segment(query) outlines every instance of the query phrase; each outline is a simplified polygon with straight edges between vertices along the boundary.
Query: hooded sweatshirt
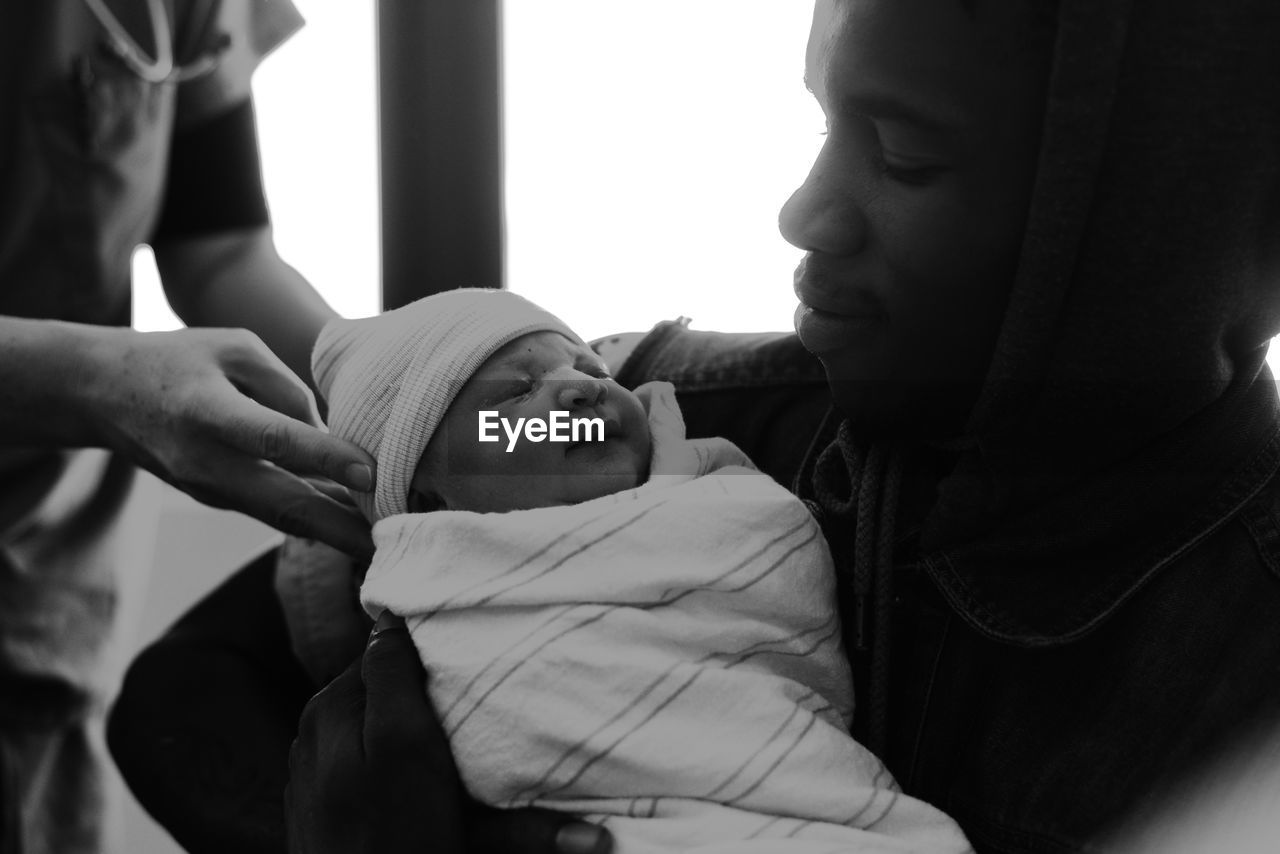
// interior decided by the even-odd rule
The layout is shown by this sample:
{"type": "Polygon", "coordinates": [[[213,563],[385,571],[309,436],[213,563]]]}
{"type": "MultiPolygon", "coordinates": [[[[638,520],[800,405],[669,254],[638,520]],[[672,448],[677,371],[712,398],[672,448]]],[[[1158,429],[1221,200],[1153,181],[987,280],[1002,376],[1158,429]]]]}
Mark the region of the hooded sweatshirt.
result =
{"type": "Polygon", "coordinates": [[[1275,385],[1264,361],[1268,339],[1280,330],[1280,10],[1271,0],[1061,0],[1037,175],[1019,266],[986,382],[962,436],[940,448],[870,441],[836,413],[814,431],[822,373],[790,337],[731,338],[667,327],[652,334],[628,361],[622,380],[664,377],[675,382],[691,430],[730,437],[762,467],[814,500],[840,565],[844,611],[859,703],[854,734],[882,752],[906,790],[955,816],[980,852],[1069,852],[1089,850],[1143,809],[1160,809],[1162,791],[1201,769],[1255,727],[1272,725],[1280,708],[1280,446],[1275,385]],[[929,495],[919,513],[900,493],[929,495]]]}

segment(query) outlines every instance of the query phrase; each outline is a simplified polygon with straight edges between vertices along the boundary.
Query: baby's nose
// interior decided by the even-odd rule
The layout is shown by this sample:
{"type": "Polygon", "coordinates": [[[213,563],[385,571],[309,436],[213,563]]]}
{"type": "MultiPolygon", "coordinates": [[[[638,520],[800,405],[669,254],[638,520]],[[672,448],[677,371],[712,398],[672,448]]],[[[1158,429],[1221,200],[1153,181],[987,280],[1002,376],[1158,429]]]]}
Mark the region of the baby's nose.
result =
{"type": "Polygon", "coordinates": [[[607,392],[605,383],[592,377],[584,376],[578,378],[559,381],[556,397],[557,402],[560,407],[567,410],[573,410],[596,405],[604,400],[607,392]]]}

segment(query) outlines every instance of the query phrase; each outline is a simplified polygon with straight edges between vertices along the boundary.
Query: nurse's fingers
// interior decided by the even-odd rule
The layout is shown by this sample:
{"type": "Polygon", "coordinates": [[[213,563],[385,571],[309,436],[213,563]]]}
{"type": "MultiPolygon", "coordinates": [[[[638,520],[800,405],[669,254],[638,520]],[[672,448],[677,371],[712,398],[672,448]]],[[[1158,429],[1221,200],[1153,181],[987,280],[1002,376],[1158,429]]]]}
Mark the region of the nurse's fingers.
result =
{"type": "Polygon", "coordinates": [[[244,513],[282,532],[320,541],[358,558],[368,558],[373,550],[369,523],[355,507],[323,494],[306,480],[253,456],[227,449],[223,456],[208,458],[209,467],[198,482],[174,482],[177,486],[204,503],[244,513]]]}
{"type": "Polygon", "coordinates": [[[341,504],[353,507],[355,506],[351,497],[351,492],[345,487],[326,478],[316,476],[303,479],[316,490],[327,497],[341,504]]]}
{"type": "Polygon", "coordinates": [[[315,402],[310,390],[258,337],[244,330],[223,330],[216,353],[217,362],[228,384],[221,412],[224,419],[222,440],[243,451],[260,457],[298,474],[321,474],[356,491],[369,491],[373,484],[374,460],[360,448],[317,429],[321,423],[315,402]]]}
{"type": "Polygon", "coordinates": [[[376,462],[370,455],[357,446],[242,396],[234,390],[230,390],[225,400],[224,415],[218,426],[218,439],[233,448],[248,455],[265,460],[298,475],[320,474],[351,489],[361,492],[371,491],[374,484],[376,462]]]}
{"type": "Polygon", "coordinates": [[[301,379],[255,335],[245,330],[225,330],[226,340],[216,352],[219,364],[229,381],[242,393],[266,407],[313,426],[321,424],[318,411],[311,391],[301,379]]]}

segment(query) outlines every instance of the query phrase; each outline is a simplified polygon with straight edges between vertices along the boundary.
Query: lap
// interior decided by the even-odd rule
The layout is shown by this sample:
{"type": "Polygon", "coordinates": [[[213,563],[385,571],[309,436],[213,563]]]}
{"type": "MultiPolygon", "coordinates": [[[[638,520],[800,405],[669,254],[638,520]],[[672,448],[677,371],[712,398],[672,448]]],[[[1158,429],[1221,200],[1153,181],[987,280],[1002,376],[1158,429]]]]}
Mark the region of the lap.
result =
{"type": "Polygon", "coordinates": [[[273,591],[276,552],[270,552],[242,569],[187,613],[131,664],[119,699],[111,714],[107,737],[113,756],[138,800],[190,852],[278,852],[284,850],[283,793],[288,777],[288,754],[301,710],[314,688],[292,655],[283,617],[273,591]]]}

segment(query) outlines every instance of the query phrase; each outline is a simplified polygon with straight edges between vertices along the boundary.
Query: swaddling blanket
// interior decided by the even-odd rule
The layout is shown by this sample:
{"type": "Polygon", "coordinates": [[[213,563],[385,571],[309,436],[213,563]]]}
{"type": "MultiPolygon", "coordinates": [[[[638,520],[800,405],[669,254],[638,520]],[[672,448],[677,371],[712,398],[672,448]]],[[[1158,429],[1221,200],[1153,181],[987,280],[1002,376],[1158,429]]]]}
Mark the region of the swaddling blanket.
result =
{"type": "Polygon", "coordinates": [[[765,475],[723,461],[745,459],[726,441],[688,443],[680,457],[695,468],[683,475],[666,472],[637,488],[577,505],[497,514],[446,512],[392,516],[374,527],[376,551],[361,597],[371,614],[387,607],[404,616],[430,676],[429,691],[451,743],[464,783],[474,797],[501,808],[536,805],[580,813],[610,827],[618,854],[654,851],[798,852],[881,851],[960,852],[970,850],[960,831],[942,812],[902,794],[882,762],[847,735],[853,702],[849,669],[841,647],[831,559],[818,527],[803,504],[765,475]]]}

